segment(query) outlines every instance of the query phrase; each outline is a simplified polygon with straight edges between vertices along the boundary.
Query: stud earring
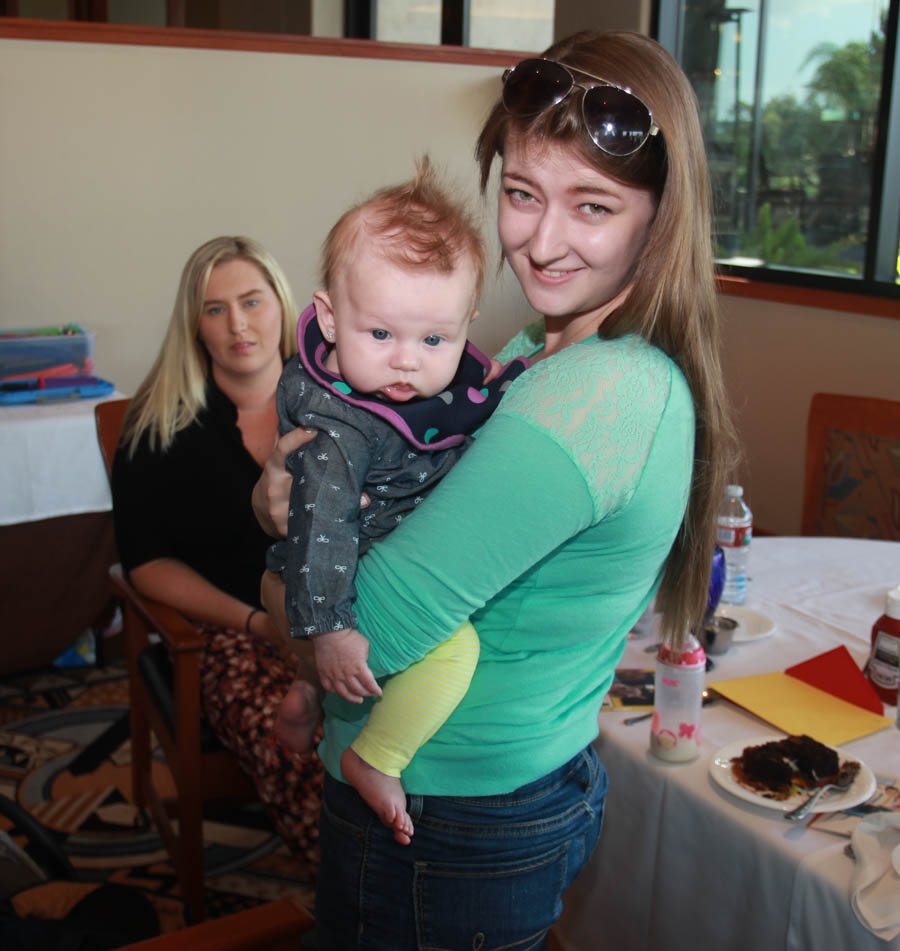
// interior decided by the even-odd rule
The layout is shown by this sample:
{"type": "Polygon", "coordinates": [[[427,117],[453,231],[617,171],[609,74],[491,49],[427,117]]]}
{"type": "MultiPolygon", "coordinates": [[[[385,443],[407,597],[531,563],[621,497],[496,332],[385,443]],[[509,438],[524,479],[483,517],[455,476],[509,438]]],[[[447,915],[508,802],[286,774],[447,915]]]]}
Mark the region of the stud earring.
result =
{"type": "Polygon", "coordinates": [[[335,335],[333,330],[329,329],[326,333],[326,336],[329,341],[333,340],[335,335]]]}

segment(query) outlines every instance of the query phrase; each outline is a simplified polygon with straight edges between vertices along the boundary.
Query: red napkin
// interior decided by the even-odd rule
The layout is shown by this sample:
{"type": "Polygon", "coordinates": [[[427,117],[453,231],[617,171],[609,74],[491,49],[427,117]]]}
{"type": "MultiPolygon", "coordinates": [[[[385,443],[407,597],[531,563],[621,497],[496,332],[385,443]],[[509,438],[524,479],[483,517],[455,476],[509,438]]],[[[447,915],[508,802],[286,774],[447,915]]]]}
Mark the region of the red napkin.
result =
{"type": "Polygon", "coordinates": [[[882,716],[884,712],[882,703],[871,684],[856,664],[846,647],[842,645],[838,647],[786,669],[786,674],[859,707],[882,716]]]}

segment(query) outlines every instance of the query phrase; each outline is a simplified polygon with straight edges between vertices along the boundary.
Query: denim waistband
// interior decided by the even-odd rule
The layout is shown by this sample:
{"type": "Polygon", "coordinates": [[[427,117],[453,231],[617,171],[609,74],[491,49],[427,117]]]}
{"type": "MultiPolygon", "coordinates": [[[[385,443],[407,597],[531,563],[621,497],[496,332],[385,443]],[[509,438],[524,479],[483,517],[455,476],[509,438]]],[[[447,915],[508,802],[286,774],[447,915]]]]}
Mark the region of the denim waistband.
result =
{"type": "Polygon", "coordinates": [[[410,816],[415,820],[414,813],[421,815],[424,802],[430,799],[439,799],[449,803],[456,802],[493,808],[512,807],[538,801],[552,794],[567,783],[575,773],[583,775],[582,785],[586,793],[598,784],[604,774],[602,765],[596,752],[592,746],[588,746],[551,772],[510,792],[484,796],[446,796],[408,795],[410,816]]]}

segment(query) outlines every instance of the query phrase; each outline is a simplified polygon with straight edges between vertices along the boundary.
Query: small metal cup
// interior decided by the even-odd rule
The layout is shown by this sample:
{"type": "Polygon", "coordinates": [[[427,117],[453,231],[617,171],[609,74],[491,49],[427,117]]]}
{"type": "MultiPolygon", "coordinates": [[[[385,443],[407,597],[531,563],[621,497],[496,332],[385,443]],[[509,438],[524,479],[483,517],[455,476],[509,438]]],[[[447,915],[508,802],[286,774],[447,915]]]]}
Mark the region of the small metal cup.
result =
{"type": "Polygon", "coordinates": [[[705,624],[698,638],[707,654],[717,655],[725,653],[731,645],[737,625],[737,621],[724,615],[713,615],[705,624]]]}

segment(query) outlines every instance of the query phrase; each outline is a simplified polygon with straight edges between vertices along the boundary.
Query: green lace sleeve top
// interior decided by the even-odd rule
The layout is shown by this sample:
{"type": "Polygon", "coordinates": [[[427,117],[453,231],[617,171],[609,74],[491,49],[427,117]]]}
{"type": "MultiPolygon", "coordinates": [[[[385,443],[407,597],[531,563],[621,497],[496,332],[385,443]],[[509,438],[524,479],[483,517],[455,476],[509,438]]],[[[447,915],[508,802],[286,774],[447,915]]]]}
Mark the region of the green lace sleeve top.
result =
{"type": "MultiPolygon", "coordinates": [[[[470,617],[479,633],[482,654],[469,690],[449,720],[417,754],[403,775],[407,793],[464,796],[500,794],[537,779],[571,758],[597,735],[597,714],[623,650],[627,632],[655,592],[687,503],[693,462],[694,410],[687,382],[669,357],[636,336],[610,340],[592,337],[539,362],[513,382],[499,408],[480,431],[472,447],[418,511],[360,560],[356,607],[360,630],[371,640],[370,666],[378,677],[407,667],[470,617]]],[[[327,770],[340,779],[339,757],[364,723],[369,705],[352,705],[330,694],[326,701],[325,738],[321,751],[327,770]]],[[[499,357],[507,360],[513,350],[528,356],[527,335],[519,334],[499,357]]]]}

